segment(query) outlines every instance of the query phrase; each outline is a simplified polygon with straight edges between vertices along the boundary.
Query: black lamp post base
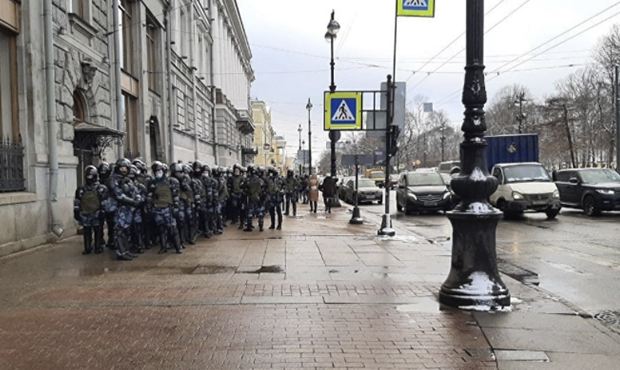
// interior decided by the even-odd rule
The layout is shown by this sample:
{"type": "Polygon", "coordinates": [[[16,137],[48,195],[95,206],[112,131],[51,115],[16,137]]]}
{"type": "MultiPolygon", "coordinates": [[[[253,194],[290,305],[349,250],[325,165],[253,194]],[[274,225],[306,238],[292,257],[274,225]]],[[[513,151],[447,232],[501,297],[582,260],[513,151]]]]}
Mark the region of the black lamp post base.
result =
{"type": "Polygon", "coordinates": [[[502,213],[485,203],[470,204],[469,210],[448,212],[448,216],[453,227],[452,263],[448,278],[443,284],[439,293],[439,303],[464,310],[487,311],[499,310],[510,307],[510,294],[498,273],[496,262],[496,255],[495,230],[502,213]],[[479,213],[472,212],[475,208],[479,213]]]}
{"type": "Polygon", "coordinates": [[[353,224],[358,225],[363,224],[363,219],[361,218],[360,211],[359,207],[355,206],[353,209],[352,214],[352,216],[349,222],[351,224],[353,224]]]}
{"type": "Polygon", "coordinates": [[[396,231],[392,228],[391,216],[388,214],[384,214],[382,217],[382,221],[380,229],[378,231],[378,235],[383,236],[389,236],[391,237],[396,235],[396,231]]]}

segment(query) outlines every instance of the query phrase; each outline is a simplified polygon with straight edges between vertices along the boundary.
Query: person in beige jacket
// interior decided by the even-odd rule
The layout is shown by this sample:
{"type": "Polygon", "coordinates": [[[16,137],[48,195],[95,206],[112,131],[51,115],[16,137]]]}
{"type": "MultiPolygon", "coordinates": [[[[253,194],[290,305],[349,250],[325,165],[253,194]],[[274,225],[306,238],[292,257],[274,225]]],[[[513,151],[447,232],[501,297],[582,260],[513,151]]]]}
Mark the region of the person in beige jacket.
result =
{"type": "Polygon", "coordinates": [[[308,197],[310,205],[310,211],[316,213],[317,211],[317,206],[319,194],[319,182],[317,176],[318,175],[313,174],[310,178],[308,182],[308,197]]]}

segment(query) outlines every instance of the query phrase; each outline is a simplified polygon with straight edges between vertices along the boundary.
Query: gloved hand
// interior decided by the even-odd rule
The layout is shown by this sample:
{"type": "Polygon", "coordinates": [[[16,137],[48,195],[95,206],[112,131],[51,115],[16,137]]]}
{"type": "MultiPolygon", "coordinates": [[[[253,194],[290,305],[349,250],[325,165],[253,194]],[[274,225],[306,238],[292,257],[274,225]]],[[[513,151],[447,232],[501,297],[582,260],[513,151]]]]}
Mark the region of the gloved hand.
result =
{"type": "Polygon", "coordinates": [[[76,221],[79,221],[80,219],[80,214],[79,209],[74,209],[73,216],[76,221]]]}

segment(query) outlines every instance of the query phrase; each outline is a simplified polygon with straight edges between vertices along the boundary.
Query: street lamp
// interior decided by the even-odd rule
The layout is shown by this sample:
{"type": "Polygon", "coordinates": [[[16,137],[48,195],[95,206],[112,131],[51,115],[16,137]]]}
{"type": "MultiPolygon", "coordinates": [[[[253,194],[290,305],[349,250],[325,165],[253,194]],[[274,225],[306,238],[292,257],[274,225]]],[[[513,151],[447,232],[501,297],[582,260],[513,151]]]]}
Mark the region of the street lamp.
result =
{"type": "MultiPolygon", "coordinates": [[[[298,157],[298,161],[299,159],[299,155],[301,155],[302,145],[302,141],[301,139],[302,127],[300,123],[297,130],[298,132],[299,136],[299,140],[298,157]]],[[[300,161],[299,169],[299,173],[301,176],[302,172],[302,166],[300,161]]]]}
{"type": "MultiPolygon", "coordinates": [[[[312,167],[311,136],[311,110],[313,106],[309,97],[307,103],[306,108],[308,112],[308,144],[309,172],[309,176],[313,175],[312,174],[312,167]]],[[[305,158],[304,161],[305,163],[305,158]]]]}
{"type": "Polygon", "coordinates": [[[444,305],[473,310],[494,310],[510,306],[510,293],[499,276],[496,258],[496,226],[503,213],[496,209],[488,202],[488,197],[498,188],[498,180],[489,174],[487,166],[485,133],[486,129],[484,106],[487,100],[485,82],[483,57],[484,19],[484,0],[467,0],[466,11],[466,70],[462,101],[465,107],[465,115],[463,124],[464,140],[460,146],[462,173],[451,181],[451,187],[461,200],[454,210],[447,214],[453,228],[451,270],[439,293],[439,302],[444,305]]]}
{"type": "MultiPolygon", "coordinates": [[[[334,54],[334,42],[340,29],[340,25],[335,19],[335,11],[332,9],[330,21],[327,26],[327,30],[325,34],[325,40],[330,42],[331,47],[330,62],[331,82],[329,87],[330,93],[335,93],[336,89],[334,74],[335,67],[334,54]]],[[[332,179],[336,179],[336,142],[340,139],[341,135],[340,131],[336,130],[330,130],[329,134],[330,142],[330,159],[331,165],[330,174],[332,179]]],[[[340,205],[337,195],[336,195],[332,203],[331,207],[339,207],[340,205]]]]}

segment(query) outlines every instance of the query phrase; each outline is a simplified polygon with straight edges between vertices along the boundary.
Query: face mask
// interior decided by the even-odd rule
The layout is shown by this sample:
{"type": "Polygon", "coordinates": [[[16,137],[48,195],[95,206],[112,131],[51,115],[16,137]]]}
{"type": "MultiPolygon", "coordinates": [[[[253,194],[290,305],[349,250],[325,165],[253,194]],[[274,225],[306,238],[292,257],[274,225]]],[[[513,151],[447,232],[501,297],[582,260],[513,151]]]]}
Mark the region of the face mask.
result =
{"type": "Polygon", "coordinates": [[[163,176],[163,171],[159,170],[155,172],[155,177],[158,178],[162,178],[163,176]]]}

